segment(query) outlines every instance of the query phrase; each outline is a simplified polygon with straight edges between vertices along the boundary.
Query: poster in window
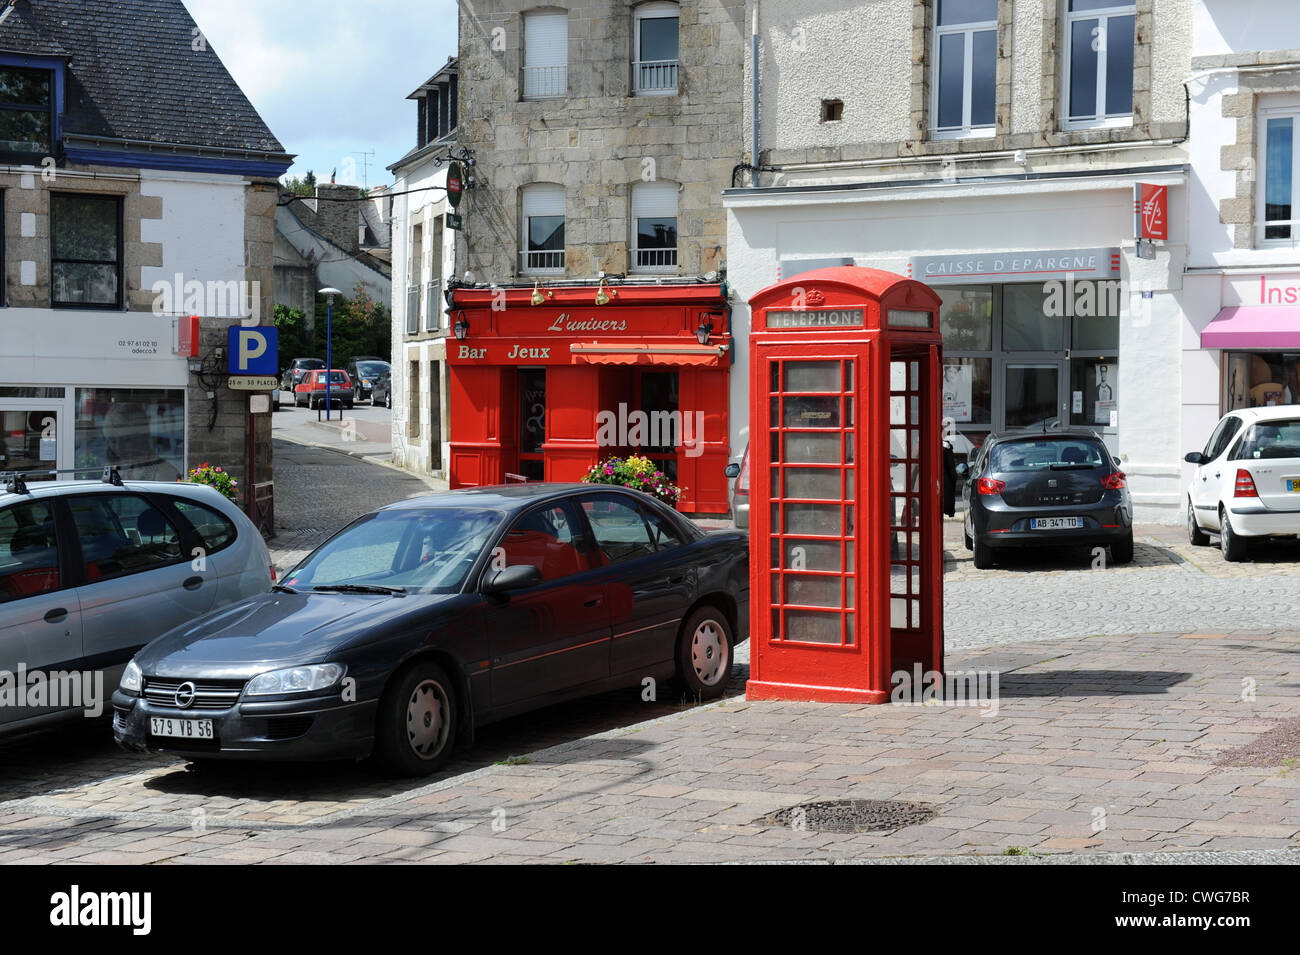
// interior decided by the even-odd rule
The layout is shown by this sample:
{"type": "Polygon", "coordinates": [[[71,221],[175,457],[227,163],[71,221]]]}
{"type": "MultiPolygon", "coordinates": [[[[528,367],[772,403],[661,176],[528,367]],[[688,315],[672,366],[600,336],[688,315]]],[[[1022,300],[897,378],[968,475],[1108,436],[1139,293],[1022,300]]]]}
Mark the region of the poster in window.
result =
{"type": "Polygon", "coordinates": [[[943,417],[949,418],[958,423],[972,421],[972,366],[968,364],[946,363],[943,367],[943,417]]]}
{"type": "Polygon", "coordinates": [[[1093,424],[1110,426],[1113,413],[1117,410],[1116,395],[1117,365],[1098,362],[1095,366],[1095,376],[1096,398],[1094,402],[1093,424]]]}
{"type": "Polygon", "coordinates": [[[184,474],[184,443],[185,437],[184,392],[176,389],[127,389],[77,388],[76,423],[76,468],[89,470],[115,466],[124,480],[175,481],[184,474]]]}

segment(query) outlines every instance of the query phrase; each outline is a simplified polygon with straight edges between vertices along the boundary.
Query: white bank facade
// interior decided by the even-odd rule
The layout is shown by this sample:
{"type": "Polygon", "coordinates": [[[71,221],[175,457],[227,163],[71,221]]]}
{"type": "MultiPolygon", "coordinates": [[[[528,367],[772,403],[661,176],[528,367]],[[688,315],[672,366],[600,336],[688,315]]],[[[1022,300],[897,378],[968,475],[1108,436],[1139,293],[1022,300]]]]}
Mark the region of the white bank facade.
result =
{"type": "Polygon", "coordinates": [[[988,177],[976,182],[917,182],[839,183],[728,190],[728,270],[738,354],[731,381],[731,445],[737,455],[748,443],[748,299],[765,286],[813,268],[849,264],[887,270],[928,283],[941,295],[944,339],[944,413],[957,427],[959,453],[999,430],[1063,425],[1091,427],[1103,435],[1129,475],[1137,521],[1178,522],[1185,481],[1181,406],[1187,398],[1182,346],[1187,326],[1181,306],[1187,248],[1186,217],[1187,168],[1182,163],[1164,163],[1107,172],[988,177]],[[1169,200],[1169,240],[1156,243],[1153,258],[1139,258],[1134,240],[1134,182],[1166,186],[1169,200]]]}

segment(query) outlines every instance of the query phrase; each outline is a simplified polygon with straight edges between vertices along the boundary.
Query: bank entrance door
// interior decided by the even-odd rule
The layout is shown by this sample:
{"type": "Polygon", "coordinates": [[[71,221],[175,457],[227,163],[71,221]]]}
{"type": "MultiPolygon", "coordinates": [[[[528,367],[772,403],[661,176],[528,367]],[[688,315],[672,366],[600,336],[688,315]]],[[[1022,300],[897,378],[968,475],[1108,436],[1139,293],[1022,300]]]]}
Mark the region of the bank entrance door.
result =
{"type": "Polygon", "coordinates": [[[518,372],[519,416],[518,474],[529,481],[541,481],[545,480],[543,447],[546,436],[546,368],[521,368],[518,372]]]}
{"type": "Polygon", "coordinates": [[[1028,358],[1015,360],[1008,359],[1004,366],[1004,395],[1005,409],[1004,420],[1006,429],[1037,429],[1068,424],[1069,416],[1065,401],[1065,362],[1052,359],[1028,358]]]}

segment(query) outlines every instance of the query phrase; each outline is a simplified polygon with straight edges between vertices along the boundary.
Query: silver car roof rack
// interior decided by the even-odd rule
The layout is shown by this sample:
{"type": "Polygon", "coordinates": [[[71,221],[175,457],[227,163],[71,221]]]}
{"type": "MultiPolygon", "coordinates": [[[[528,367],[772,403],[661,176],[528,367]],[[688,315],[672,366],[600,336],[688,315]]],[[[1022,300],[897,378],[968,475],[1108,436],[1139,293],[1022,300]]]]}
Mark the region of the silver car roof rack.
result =
{"type": "Polygon", "coordinates": [[[27,484],[27,478],[36,477],[56,477],[67,474],[77,475],[98,473],[102,482],[118,487],[125,486],[119,470],[142,466],[135,464],[117,464],[119,465],[61,469],[14,471],[0,472],[0,481],[9,493],[25,495],[30,493],[27,484]]]}

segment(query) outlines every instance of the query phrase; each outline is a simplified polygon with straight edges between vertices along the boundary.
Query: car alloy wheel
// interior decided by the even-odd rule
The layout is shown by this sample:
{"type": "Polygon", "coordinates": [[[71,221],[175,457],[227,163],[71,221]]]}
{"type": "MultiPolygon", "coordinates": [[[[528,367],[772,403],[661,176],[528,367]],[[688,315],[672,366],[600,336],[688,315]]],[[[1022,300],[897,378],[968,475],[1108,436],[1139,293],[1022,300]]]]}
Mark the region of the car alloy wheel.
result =
{"type": "Polygon", "coordinates": [[[435,680],[427,679],[415,687],[408,699],[406,711],[406,735],[409,746],[418,758],[426,760],[436,757],[445,748],[451,720],[448,711],[449,702],[444,690],[435,680]]]}
{"type": "Polygon", "coordinates": [[[1207,546],[1210,542],[1210,535],[1200,528],[1196,519],[1194,507],[1190,498],[1187,502],[1187,528],[1189,543],[1193,546],[1207,546]]]}
{"type": "Polygon", "coordinates": [[[418,663],[395,675],[380,704],[376,719],[375,759],[385,771],[398,776],[419,776],[435,772],[449,760],[456,737],[458,717],[456,695],[451,682],[441,667],[432,663],[418,663]]]}
{"type": "Polygon", "coordinates": [[[731,673],[733,639],[729,623],[720,611],[712,607],[704,607],[692,614],[683,627],[678,649],[678,675],[690,695],[703,699],[715,699],[723,694],[731,673]]]}

